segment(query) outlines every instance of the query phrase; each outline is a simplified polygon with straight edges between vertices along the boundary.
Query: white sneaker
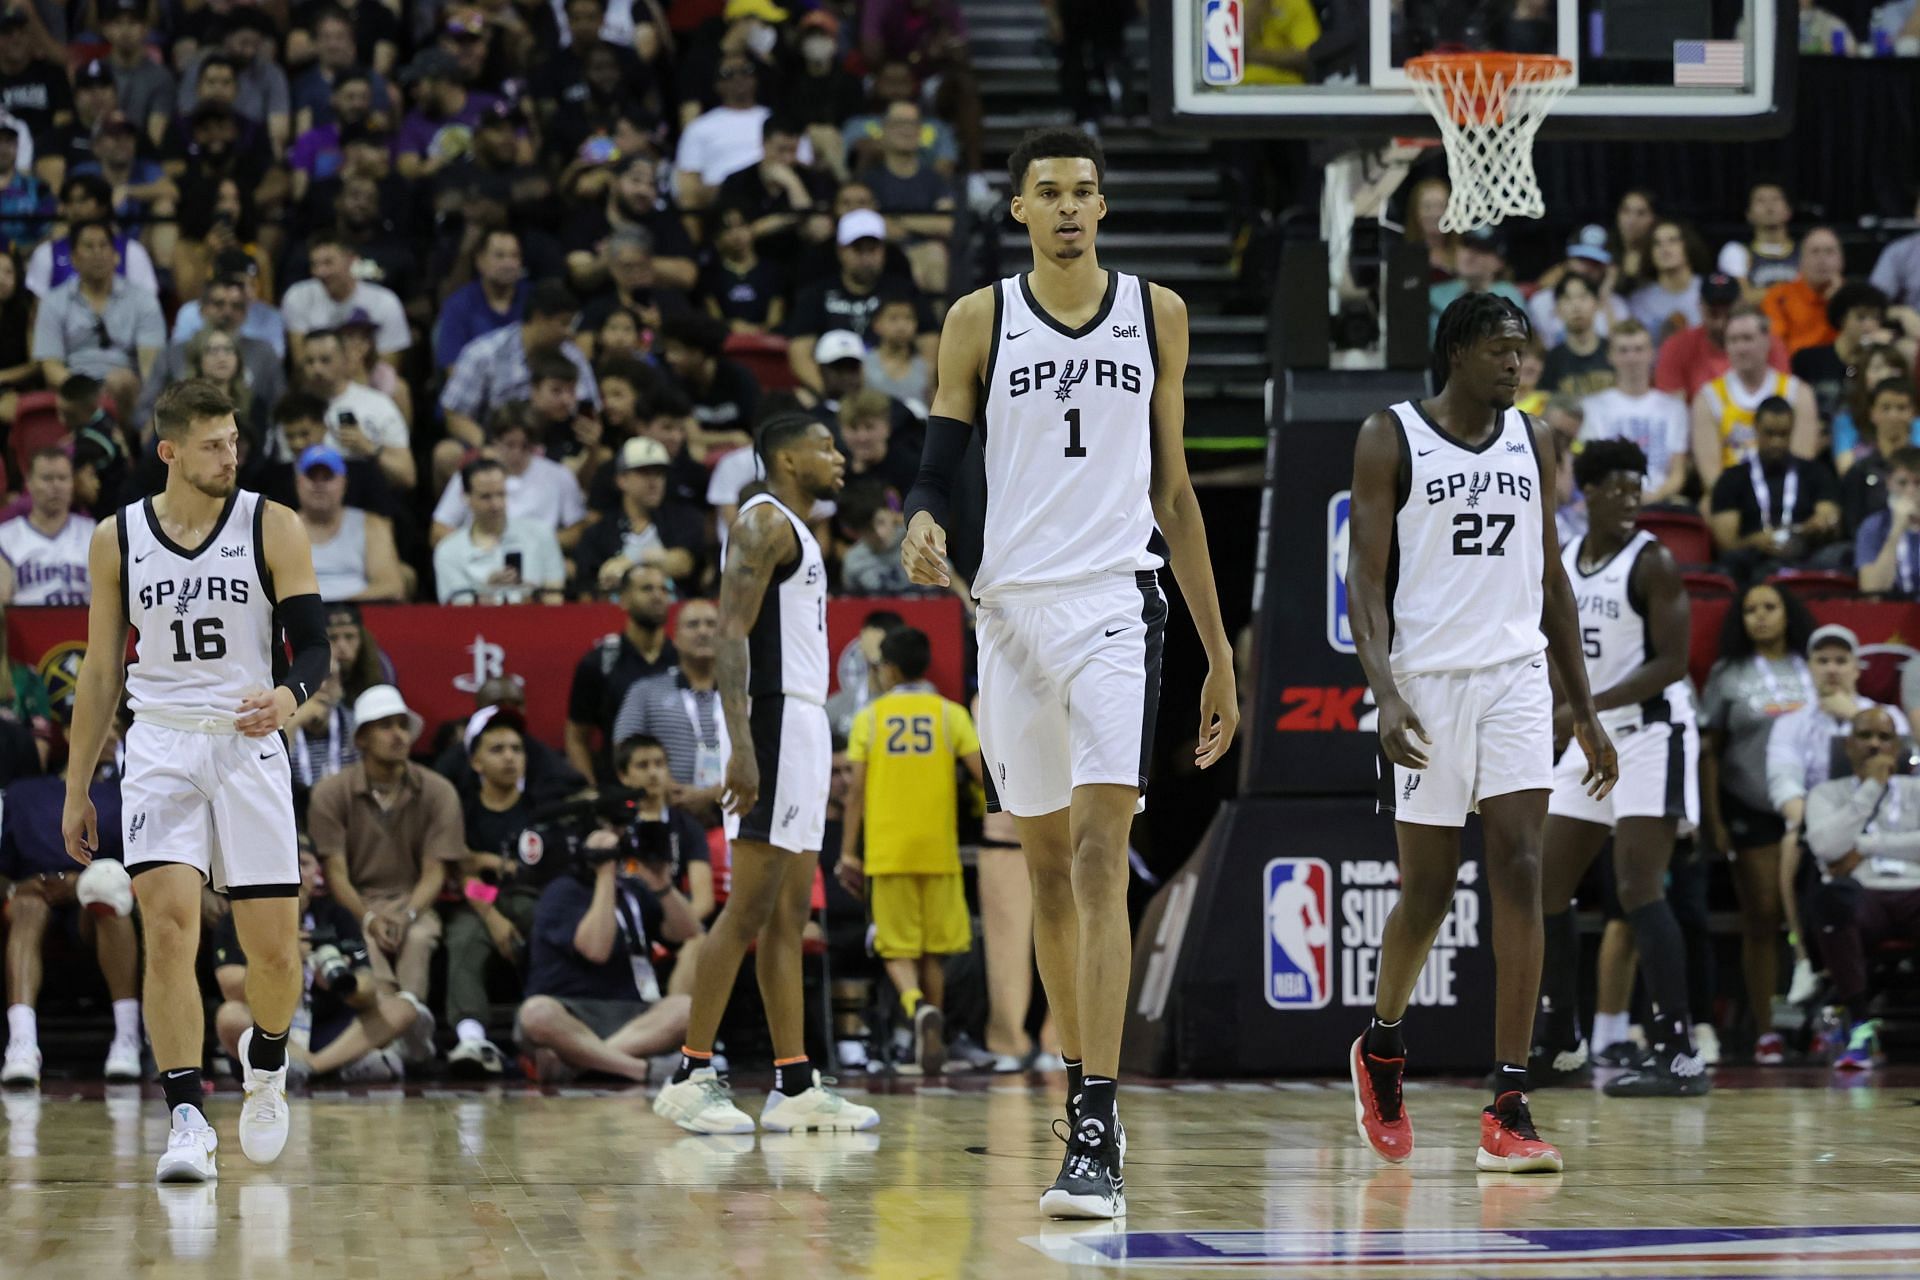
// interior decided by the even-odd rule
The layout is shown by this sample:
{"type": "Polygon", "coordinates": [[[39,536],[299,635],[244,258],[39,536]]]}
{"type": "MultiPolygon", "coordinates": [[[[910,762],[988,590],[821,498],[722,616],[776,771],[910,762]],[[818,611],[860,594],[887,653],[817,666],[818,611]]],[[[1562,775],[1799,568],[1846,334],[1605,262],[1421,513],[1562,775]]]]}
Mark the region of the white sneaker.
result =
{"type": "Polygon", "coordinates": [[[762,1128],[776,1132],[810,1132],[861,1131],[877,1127],[880,1118],[876,1110],[847,1100],[830,1086],[830,1082],[815,1069],[812,1087],[792,1097],[775,1092],[770,1094],[760,1118],[762,1128]]]}
{"type": "Polygon", "coordinates": [[[1716,1029],[1711,1023],[1696,1023],[1693,1030],[1697,1053],[1705,1066],[1716,1066],[1721,1060],[1721,1048],[1716,1029]]]}
{"type": "Polygon", "coordinates": [[[703,1068],[693,1072],[687,1080],[665,1085],[655,1097],[653,1107],[655,1114],[673,1121],[684,1129],[697,1134],[750,1134],[754,1132],[754,1120],[733,1103],[730,1089],[712,1068],[703,1068]]]}
{"type": "Polygon", "coordinates": [[[1787,998],[1789,1004],[1800,1005],[1810,1002],[1819,991],[1819,981],[1808,959],[1802,957],[1797,960],[1787,998]]]}
{"type": "Polygon", "coordinates": [[[0,1085],[12,1087],[37,1087],[40,1082],[40,1076],[43,1058],[37,1044],[21,1040],[8,1042],[5,1053],[4,1062],[0,1064],[0,1085]]]}
{"type": "Polygon", "coordinates": [[[340,1083],[353,1085],[384,1084],[405,1080],[405,1067],[399,1056],[390,1047],[371,1051],[343,1067],[334,1076],[340,1083]]]}
{"type": "Polygon", "coordinates": [[[405,1063],[411,1065],[424,1065],[432,1062],[435,1055],[436,1020],[425,1004],[409,992],[402,990],[397,994],[415,1008],[415,1018],[397,1043],[400,1056],[405,1063]]]}
{"type": "Polygon", "coordinates": [[[206,1183],[217,1179],[216,1153],[218,1136],[198,1109],[185,1103],[174,1108],[167,1150],[159,1159],[156,1170],[156,1181],[160,1183],[206,1183]]]}
{"type": "Polygon", "coordinates": [[[104,1069],[105,1079],[111,1083],[125,1083],[138,1082],[142,1077],[141,1045],[139,1041],[116,1038],[110,1045],[104,1069]]]}
{"type": "Polygon", "coordinates": [[[238,1045],[238,1057],[245,1095],[239,1123],[241,1149],[250,1161],[260,1164],[270,1163],[278,1158],[286,1143],[290,1127],[290,1112],[286,1093],[287,1067],[268,1072],[250,1065],[249,1052],[253,1030],[250,1026],[242,1035],[238,1045]]]}
{"type": "Polygon", "coordinates": [[[460,1041],[450,1052],[447,1061],[450,1074],[459,1078],[474,1079],[499,1078],[504,1074],[505,1060],[502,1051],[488,1039],[460,1041]]]}

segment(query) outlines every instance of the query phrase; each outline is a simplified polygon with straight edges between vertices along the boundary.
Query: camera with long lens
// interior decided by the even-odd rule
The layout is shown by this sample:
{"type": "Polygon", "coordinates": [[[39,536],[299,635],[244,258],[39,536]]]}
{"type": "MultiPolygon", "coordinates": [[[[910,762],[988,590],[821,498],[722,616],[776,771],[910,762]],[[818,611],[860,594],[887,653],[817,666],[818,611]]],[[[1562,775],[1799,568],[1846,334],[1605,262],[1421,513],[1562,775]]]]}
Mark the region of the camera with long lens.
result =
{"type": "Polygon", "coordinates": [[[335,943],[329,942],[314,948],[312,955],[315,985],[338,997],[345,998],[353,994],[357,986],[357,981],[352,964],[335,943]]]}
{"type": "Polygon", "coordinates": [[[523,856],[519,861],[520,881],[543,886],[563,872],[590,878],[601,864],[616,860],[632,870],[640,866],[676,872],[671,832],[666,822],[642,821],[638,816],[644,793],[623,788],[608,788],[593,796],[553,806],[536,813],[528,829],[540,842],[544,852],[537,864],[529,866],[523,856]],[[588,837],[601,830],[614,832],[618,838],[610,845],[600,841],[589,844],[588,837]]]}

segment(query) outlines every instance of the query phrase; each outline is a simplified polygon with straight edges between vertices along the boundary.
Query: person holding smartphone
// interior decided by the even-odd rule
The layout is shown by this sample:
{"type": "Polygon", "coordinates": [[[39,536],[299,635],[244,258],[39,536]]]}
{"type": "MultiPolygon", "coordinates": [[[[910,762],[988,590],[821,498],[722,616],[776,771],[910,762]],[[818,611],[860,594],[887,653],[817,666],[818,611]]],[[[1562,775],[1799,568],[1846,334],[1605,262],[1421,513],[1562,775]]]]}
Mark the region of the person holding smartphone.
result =
{"type": "Polygon", "coordinates": [[[566,572],[565,561],[552,528],[536,521],[507,517],[506,473],[501,463],[487,457],[470,462],[461,474],[473,519],[443,539],[435,549],[434,563],[439,602],[446,604],[490,604],[562,601],[566,572]]]}

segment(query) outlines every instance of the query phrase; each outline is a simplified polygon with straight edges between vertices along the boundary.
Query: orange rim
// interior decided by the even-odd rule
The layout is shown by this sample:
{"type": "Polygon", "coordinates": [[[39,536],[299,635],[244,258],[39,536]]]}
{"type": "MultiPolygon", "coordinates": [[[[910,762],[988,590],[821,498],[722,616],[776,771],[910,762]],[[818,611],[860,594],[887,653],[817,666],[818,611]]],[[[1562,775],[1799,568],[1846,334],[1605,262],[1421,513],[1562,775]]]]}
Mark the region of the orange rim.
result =
{"type": "Polygon", "coordinates": [[[1497,86],[1544,83],[1573,75],[1573,62],[1557,56],[1495,52],[1430,53],[1406,60],[1404,70],[1409,79],[1440,91],[1455,121],[1464,126],[1504,123],[1504,94],[1474,92],[1490,90],[1497,86]]]}

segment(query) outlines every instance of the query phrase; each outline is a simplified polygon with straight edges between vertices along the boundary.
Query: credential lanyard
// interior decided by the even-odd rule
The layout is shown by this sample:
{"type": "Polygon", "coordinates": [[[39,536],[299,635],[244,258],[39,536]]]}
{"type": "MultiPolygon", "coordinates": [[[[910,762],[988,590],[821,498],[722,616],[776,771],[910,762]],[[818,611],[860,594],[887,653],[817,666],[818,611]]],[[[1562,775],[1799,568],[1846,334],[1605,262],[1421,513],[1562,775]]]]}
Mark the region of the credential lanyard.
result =
{"type": "MultiPolygon", "coordinates": [[[[1771,518],[1772,491],[1758,458],[1756,454],[1748,459],[1751,482],[1759,507],[1762,529],[1769,530],[1777,527],[1771,518]]],[[[1799,474],[1789,462],[1783,492],[1779,526],[1791,527],[1799,490],[1799,474]]]]}
{"type": "Polygon", "coordinates": [[[696,741],[696,755],[693,786],[702,789],[719,785],[724,779],[727,759],[730,753],[730,745],[724,716],[716,690],[712,695],[715,702],[713,714],[714,733],[711,740],[701,724],[696,696],[690,688],[682,683],[680,692],[684,710],[696,741]]]}

